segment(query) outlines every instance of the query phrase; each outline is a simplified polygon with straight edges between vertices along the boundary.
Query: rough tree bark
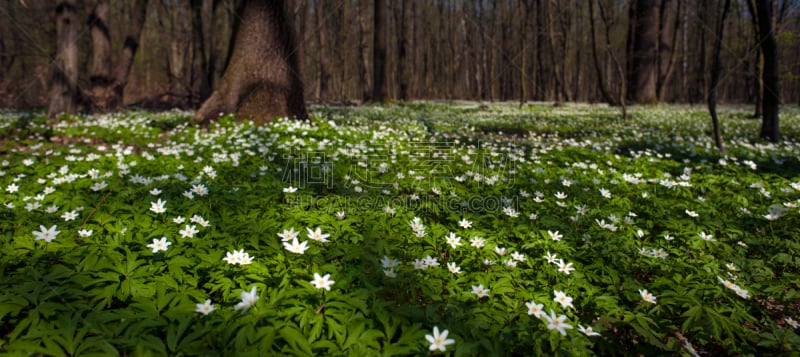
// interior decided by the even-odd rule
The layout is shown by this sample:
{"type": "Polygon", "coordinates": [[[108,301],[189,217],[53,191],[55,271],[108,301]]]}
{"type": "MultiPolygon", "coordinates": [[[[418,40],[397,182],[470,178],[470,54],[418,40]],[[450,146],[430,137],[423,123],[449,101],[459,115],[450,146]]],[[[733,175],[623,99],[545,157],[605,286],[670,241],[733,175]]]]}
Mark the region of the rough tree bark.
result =
{"type": "Polygon", "coordinates": [[[659,40],[659,1],[653,0],[636,0],[631,4],[628,44],[628,59],[630,64],[628,74],[629,99],[640,104],[652,104],[657,102],[658,60],[657,44],[659,40]]]}
{"type": "Polygon", "coordinates": [[[260,124],[269,122],[276,117],[293,117],[297,119],[307,119],[308,115],[306,110],[299,63],[299,58],[292,26],[287,13],[285,0],[245,0],[240,16],[242,21],[236,32],[231,58],[218,87],[195,114],[194,121],[206,125],[223,113],[237,113],[240,119],[249,118],[260,124]]]}
{"type": "Polygon", "coordinates": [[[718,150],[724,151],[721,129],[716,109],[716,99],[717,87],[719,80],[721,69],[721,62],[720,55],[725,22],[730,6],[731,0],[725,0],[721,15],[717,18],[716,30],[712,58],[711,79],[710,83],[709,94],[707,100],[709,111],[712,121],[714,142],[718,150]]]}
{"type": "Polygon", "coordinates": [[[779,77],[778,54],[777,43],[773,32],[772,23],[772,8],[773,1],[764,0],[762,1],[756,1],[757,5],[756,9],[761,40],[761,50],[763,54],[764,62],[763,74],[762,78],[764,86],[764,90],[762,102],[762,125],[760,135],[761,138],[774,142],[780,140],[779,123],[779,77]]]}
{"type": "Polygon", "coordinates": [[[72,114],[78,111],[80,94],[78,86],[79,64],[77,11],[75,0],[64,0],[58,2],[56,8],[56,54],[53,63],[52,76],[50,81],[48,109],[48,116],[53,118],[62,113],[72,114]]]}
{"type": "Polygon", "coordinates": [[[372,94],[370,100],[376,102],[384,102],[387,98],[386,75],[386,50],[387,46],[386,33],[386,17],[387,7],[386,0],[374,0],[374,13],[373,22],[374,26],[373,49],[373,81],[372,94]]]}

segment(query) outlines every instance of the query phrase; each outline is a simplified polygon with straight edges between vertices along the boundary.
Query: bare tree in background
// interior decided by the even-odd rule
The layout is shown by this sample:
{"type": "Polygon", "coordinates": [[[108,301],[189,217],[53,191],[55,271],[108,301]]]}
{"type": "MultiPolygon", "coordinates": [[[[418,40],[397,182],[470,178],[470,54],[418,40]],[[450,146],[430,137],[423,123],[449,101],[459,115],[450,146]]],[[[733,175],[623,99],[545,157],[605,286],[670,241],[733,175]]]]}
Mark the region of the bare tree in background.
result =
{"type": "Polygon", "coordinates": [[[139,39],[145,22],[148,4],[148,0],[135,0],[121,52],[114,68],[112,63],[111,38],[109,27],[109,0],[97,0],[89,17],[89,22],[92,44],[92,58],[89,76],[91,85],[88,95],[90,104],[93,108],[106,110],[116,108],[122,104],[123,92],[128,80],[139,45],[139,39]]]}
{"type": "Polygon", "coordinates": [[[662,0],[660,6],[659,31],[658,51],[657,64],[658,70],[656,94],[659,102],[666,100],[667,94],[667,85],[670,81],[673,75],[677,59],[677,49],[679,29],[681,25],[681,19],[679,15],[682,9],[682,3],[686,0],[662,0]]]}
{"type": "Polygon", "coordinates": [[[590,32],[592,48],[593,61],[597,78],[597,84],[604,99],[610,105],[615,105],[618,103],[611,95],[605,79],[604,74],[600,60],[597,45],[595,21],[594,22],[595,14],[595,0],[589,0],[590,18],[590,32]]]}
{"type": "Polygon", "coordinates": [[[91,10],[88,22],[89,22],[92,45],[91,64],[89,71],[90,81],[90,89],[88,94],[93,105],[99,107],[106,107],[106,99],[105,90],[110,87],[112,81],[112,69],[111,40],[109,26],[109,17],[110,7],[109,0],[96,0],[94,6],[91,10]]]}
{"type": "Polygon", "coordinates": [[[409,34],[409,23],[411,19],[409,15],[410,12],[408,4],[400,1],[397,6],[398,6],[394,13],[395,17],[395,23],[398,24],[398,28],[396,38],[398,51],[396,71],[396,75],[399,86],[398,87],[398,98],[403,101],[408,100],[408,83],[407,62],[407,53],[409,34]]]}
{"type": "Polygon", "coordinates": [[[754,0],[747,0],[746,2],[750,15],[751,22],[756,45],[758,46],[758,50],[756,51],[754,83],[756,88],[754,93],[755,99],[755,107],[753,117],[756,118],[761,118],[762,114],[762,101],[764,92],[763,73],[764,63],[763,52],[760,44],[761,38],[755,2],[754,0]]]}
{"type": "Polygon", "coordinates": [[[78,26],[76,0],[62,0],[57,3],[56,10],[56,50],[49,90],[48,116],[52,118],[63,113],[72,114],[78,111],[79,106],[80,92],[78,87],[79,65],[78,26]]]}
{"type": "Polygon", "coordinates": [[[640,104],[652,104],[657,102],[657,79],[658,69],[657,52],[659,16],[659,1],[653,0],[636,0],[631,3],[629,19],[628,52],[627,57],[629,62],[628,75],[629,99],[640,104]]]}
{"type": "Polygon", "coordinates": [[[388,96],[386,84],[386,49],[387,45],[386,32],[386,17],[387,7],[386,0],[374,0],[374,15],[373,22],[374,26],[373,66],[373,81],[372,94],[370,100],[377,102],[385,102],[388,96]]]}
{"type": "Polygon", "coordinates": [[[713,136],[717,150],[724,151],[721,128],[716,109],[717,87],[719,83],[721,68],[722,66],[720,56],[724,31],[725,22],[730,8],[731,0],[725,0],[721,15],[718,16],[715,28],[715,36],[712,58],[711,80],[707,102],[712,121],[713,131],[713,136]]]}
{"type": "Polygon", "coordinates": [[[622,120],[628,120],[626,103],[627,91],[628,89],[624,71],[621,63],[611,47],[610,32],[611,25],[602,2],[598,0],[600,15],[606,31],[606,51],[611,58],[617,71],[620,85],[619,91],[618,102],[621,106],[622,112],[622,120]]]}
{"type": "MultiPolygon", "coordinates": [[[[324,101],[371,100],[374,89],[389,99],[427,99],[514,100],[604,102],[621,104],[617,96],[624,82],[618,79],[616,62],[622,63],[628,103],[645,92],[645,102],[706,102],[710,82],[715,22],[724,0],[598,0],[563,0],[447,0],[405,1],[347,0],[341,1],[285,0],[304,46],[297,63],[304,68],[304,97],[324,101]],[[646,43],[644,57],[633,55],[637,37],[646,43]],[[599,7],[603,7],[610,29],[604,30],[599,7]],[[634,76],[648,88],[644,91],[634,85],[634,76]]],[[[217,87],[230,58],[244,0],[155,0],[145,7],[143,0],[72,0],[78,8],[78,87],[88,109],[109,110],[125,103],[155,109],[198,107],[217,87]]],[[[22,109],[45,108],[49,103],[53,61],[57,52],[55,11],[60,1],[0,0],[0,105],[22,109]]],[[[763,76],[753,48],[760,48],[762,36],[752,30],[758,27],[756,1],[732,1],[720,57],[732,66],[717,87],[717,103],[756,102],[759,111],[763,107],[756,92],[763,76]],[[731,60],[740,59],[736,67],[731,60]]],[[[793,57],[800,49],[800,2],[793,0],[771,0],[774,35],[780,47],[780,98],[795,103],[800,97],[800,69],[793,57]]]]}
{"type": "Polygon", "coordinates": [[[772,11],[773,1],[765,0],[758,0],[755,9],[758,14],[752,14],[757,17],[757,21],[759,29],[760,40],[764,63],[762,80],[764,87],[762,103],[762,125],[760,135],[761,138],[774,142],[780,140],[779,123],[779,76],[778,53],[777,42],[774,35],[772,25],[772,11]]]}
{"type": "Polygon", "coordinates": [[[241,22],[236,32],[232,56],[218,87],[195,114],[194,120],[202,124],[207,124],[218,117],[222,113],[236,113],[242,118],[249,118],[259,123],[266,123],[277,117],[293,117],[299,119],[307,119],[308,115],[305,107],[303,87],[300,74],[299,55],[295,40],[294,30],[287,15],[286,0],[245,0],[240,14],[241,22]]]}

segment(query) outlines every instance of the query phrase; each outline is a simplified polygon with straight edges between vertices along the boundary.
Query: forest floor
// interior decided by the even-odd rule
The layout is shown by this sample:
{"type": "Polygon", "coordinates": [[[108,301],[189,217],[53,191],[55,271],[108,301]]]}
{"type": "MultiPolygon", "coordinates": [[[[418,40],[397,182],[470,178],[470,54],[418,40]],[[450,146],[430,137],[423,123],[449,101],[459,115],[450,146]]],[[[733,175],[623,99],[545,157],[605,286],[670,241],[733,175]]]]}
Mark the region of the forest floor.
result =
{"type": "Polygon", "coordinates": [[[780,144],[757,140],[760,122],[750,118],[752,107],[721,106],[725,153],[714,148],[709,117],[703,106],[631,107],[629,120],[620,120],[619,109],[605,106],[458,102],[421,102],[379,106],[311,107],[312,121],[278,120],[268,126],[254,126],[226,115],[205,130],[189,124],[191,112],[124,112],[63,118],[54,123],[35,113],[0,111],[0,349],[0,353],[60,355],[276,355],[424,355],[443,351],[457,355],[791,355],[799,353],[800,239],[800,108],[782,107],[780,144]]]}

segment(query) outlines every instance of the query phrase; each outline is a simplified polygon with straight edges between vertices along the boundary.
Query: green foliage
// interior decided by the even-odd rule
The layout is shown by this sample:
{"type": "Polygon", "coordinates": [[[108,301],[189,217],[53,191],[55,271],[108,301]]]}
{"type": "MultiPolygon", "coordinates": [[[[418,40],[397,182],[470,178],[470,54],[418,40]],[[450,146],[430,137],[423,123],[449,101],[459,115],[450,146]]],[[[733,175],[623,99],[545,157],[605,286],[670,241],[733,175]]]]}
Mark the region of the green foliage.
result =
{"type": "Polygon", "coordinates": [[[502,105],[403,103],[397,105],[350,108],[314,108],[312,122],[278,121],[264,128],[224,117],[206,131],[188,124],[190,114],[129,112],[87,117],[66,117],[54,124],[32,114],[0,113],[4,157],[0,159],[0,327],[0,352],[12,355],[340,355],[363,356],[428,355],[433,327],[448,331],[445,354],[460,356],[517,355],[664,355],[797,355],[800,341],[795,325],[800,316],[800,142],[800,116],[796,110],[782,113],[783,144],[756,142],[757,124],[736,108],[724,108],[727,154],[716,153],[707,132],[709,124],[701,110],[687,107],[632,108],[631,121],[618,120],[613,108],[588,106],[502,105]],[[283,238],[291,228],[308,248],[302,255],[288,250],[283,238]],[[327,275],[334,282],[327,291],[316,278],[327,275]],[[601,335],[581,333],[579,325],[601,335]]]}

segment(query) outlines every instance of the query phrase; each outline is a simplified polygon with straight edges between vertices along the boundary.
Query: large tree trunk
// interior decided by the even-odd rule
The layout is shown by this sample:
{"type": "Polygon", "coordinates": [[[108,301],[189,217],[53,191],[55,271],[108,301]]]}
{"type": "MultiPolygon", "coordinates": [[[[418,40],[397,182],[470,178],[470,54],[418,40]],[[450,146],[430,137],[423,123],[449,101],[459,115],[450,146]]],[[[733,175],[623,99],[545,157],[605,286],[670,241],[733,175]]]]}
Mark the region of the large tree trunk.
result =
{"type": "Polygon", "coordinates": [[[631,6],[630,17],[628,54],[630,63],[628,75],[629,98],[635,102],[642,104],[652,104],[658,101],[657,92],[658,70],[658,54],[657,49],[659,38],[659,1],[653,0],[635,0],[631,6]]]}
{"type": "Polygon", "coordinates": [[[249,118],[258,123],[266,123],[277,117],[293,117],[299,119],[307,119],[302,80],[300,74],[299,58],[292,26],[287,15],[285,0],[245,0],[241,13],[241,23],[236,33],[232,56],[218,87],[195,114],[195,121],[205,125],[223,113],[237,113],[240,118],[249,118]]]}
{"type": "Polygon", "coordinates": [[[759,28],[759,32],[762,37],[760,42],[764,60],[763,76],[764,90],[762,102],[762,124],[760,137],[773,142],[780,140],[779,125],[779,78],[778,55],[777,43],[772,28],[772,1],[762,0],[764,1],[756,1],[757,5],[757,13],[759,28]]]}
{"type": "Polygon", "coordinates": [[[371,101],[379,102],[383,102],[387,99],[386,76],[386,50],[387,46],[386,33],[386,17],[387,7],[386,0],[374,0],[374,16],[373,21],[374,25],[373,68],[373,86],[372,90],[371,101]]]}
{"type": "Polygon", "coordinates": [[[56,7],[56,53],[50,83],[49,93],[48,116],[52,118],[62,113],[72,114],[78,111],[80,94],[78,87],[79,62],[77,9],[75,0],[61,0],[56,7]]]}

